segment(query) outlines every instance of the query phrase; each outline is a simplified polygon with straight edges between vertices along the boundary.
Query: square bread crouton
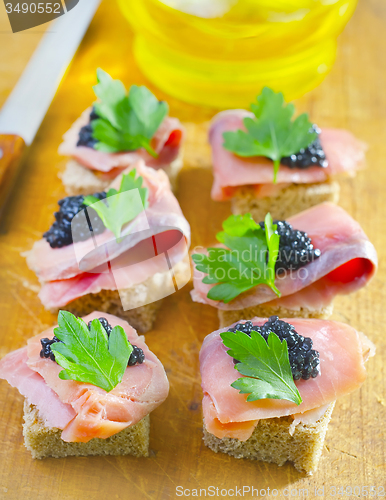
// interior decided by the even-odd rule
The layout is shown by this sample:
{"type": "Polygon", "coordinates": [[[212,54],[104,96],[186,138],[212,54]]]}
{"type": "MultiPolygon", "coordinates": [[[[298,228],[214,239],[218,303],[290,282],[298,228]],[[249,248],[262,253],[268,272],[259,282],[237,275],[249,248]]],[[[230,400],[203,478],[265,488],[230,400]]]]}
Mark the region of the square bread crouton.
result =
{"type": "MultiPolygon", "coordinates": [[[[67,163],[64,171],[59,174],[66,191],[67,195],[71,196],[82,195],[88,195],[105,190],[111,183],[113,179],[104,176],[95,171],[85,167],[75,160],[70,160],[67,163]]],[[[174,192],[176,190],[178,177],[180,171],[183,165],[181,153],[170,165],[163,169],[169,178],[172,189],[174,192]]]]}
{"type": "Polygon", "coordinates": [[[148,414],[140,422],[123,430],[107,439],[95,438],[86,443],[76,442],[66,442],[61,439],[62,429],[47,427],[39,415],[38,409],[25,400],[24,405],[24,414],[23,435],[26,448],[31,452],[33,458],[38,459],[49,457],[60,458],[70,456],[111,455],[131,455],[139,457],[147,457],[149,453],[150,418],[148,414]]]}
{"type": "Polygon", "coordinates": [[[250,213],[256,222],[264,221],[265,216],[269,212],[274,220],[283,220],[289,217],[305,210],[311,207],[327,201],[338,203],[339,199],[340,187],[338,182],[334,181],[326,181],[326,182],[307,184],[292,184],[280,190],[276,196],[263,197],[263,198],[256,197],[254,186],[243,186],[238,189],[232,199],[232,214],[239,215],[250,213]]]}
{"type": "MultiPolygon", "coordinates": [[[[98,293],[91,293],[81,297],[60,308],[66,310],[79,317],[84,316],[95,310],[115,315],[124,319],[132,326],[141,333],[145,333],[152,329],[154,323],[158,312],[162,304],[162,300],[157,297],[165,297],[175,292],[175,284],[180,288],[190,280],[190,263],[184,260],[174,266],[171,271],[155,274],[142,283],[126,289],[116,290],[102,290],[98,293]]],[[[58,313],[58,310],[52,310],[53,313],[58,313]]]]}
{"type": "Polygon", "coordinates": [[[327,319],[330,317],[333,312],[333,303],[323,308],[316,310],[303,307],[296,309],[289,309],[279,306],[272,306],[264,304],[258,305],[239,310],[218,310],[218,315],[220,322],[220,328],[222,328],[242,320],[249,320],[255,317],[267,318],[273,315],[286,318],[304,318],[327,319]]]}
{"type": "Polygon", "coordinates": [[[211,450],[228,454],[236,458],[243,458],[261,460],[267,462],[275,463],[280,466],[288,461],[292,462],[297,470],[311,475],[316,470],[322,451],[327,429],[335,403],[334,401],[327,408],[323,415],[313,424],[298,423],[293,429],[293,420],[291,416],[278,418],[264,419],[259,421],[250,438],[243,442],[235,438],[218,438],[207,431],[204,423],[204,442],[211,450]]]}

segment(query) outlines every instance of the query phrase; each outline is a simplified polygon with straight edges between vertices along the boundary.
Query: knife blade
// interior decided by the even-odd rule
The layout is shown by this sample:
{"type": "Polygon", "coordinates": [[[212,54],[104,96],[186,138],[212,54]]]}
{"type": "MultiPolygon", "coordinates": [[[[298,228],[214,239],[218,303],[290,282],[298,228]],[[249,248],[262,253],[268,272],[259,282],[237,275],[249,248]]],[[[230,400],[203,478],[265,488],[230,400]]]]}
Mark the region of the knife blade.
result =
{"type": "Polygon", "coordinates": [[[52,23],[49,32],[45,33],[38,47],[26,67],[22,75],[0,112],[0,217],[4,206],[5,202],[16,176],[17,168],[21,157],[27,146],[31,144],[49,107],[61,80],[79,45],[90,23],[101,0],[81,0],[76,6],[52,23]]]}

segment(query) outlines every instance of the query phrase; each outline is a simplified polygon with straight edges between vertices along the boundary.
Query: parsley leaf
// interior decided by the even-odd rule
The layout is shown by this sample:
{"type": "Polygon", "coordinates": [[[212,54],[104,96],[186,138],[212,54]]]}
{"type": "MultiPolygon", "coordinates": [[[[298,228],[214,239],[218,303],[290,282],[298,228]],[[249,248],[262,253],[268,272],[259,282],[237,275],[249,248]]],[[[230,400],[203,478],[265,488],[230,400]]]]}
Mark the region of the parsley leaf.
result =
{"type": "Polygon", "coordinates": [[[292,121],[295,108],[293,104],[286,105],[282,93],[275,93],[272,89],[265,87],[257,98],[257,103],[251,104],[251,109],[256,118],[245,117],[243,121],[246,131],[241,130],[224,132],[224,148],[242,157],[264,156],[274,161],[274,184],[276,181],[281,159],[296,153],[310,145],[318,135],[313,129],[307,113],[302,114],[292,121]]]}
{"type": "Polygon", "coordinates": [[[143,179],[140,175],[136,179],[136,169],[132,169],[128,174],[123,175],[119,191],[113,188],[109,189],[106,200],[99,200],[95,197],[91,195],[86,196],[83,203],[88,206],[91,206],[98,214],[106,228],[110,229],[114,234],[118,242],[120,241],[121,231],[123,225],[131,221],[141,212],[148,207],[148,188],[142,187],[143,179]]]}
{"type": "Polygon", "coordinates": [[[262,399],[284,399],[300,405],[302,401],[300,394],[294,382],[289,361],[288,349],[286,340],[280,341],[279,337],[272,332],[268,335],[268,344],[259,332],[252,330],[251,337],[240,331],[232,332],[225,332],[220,334],[225,346],[229,348],[228,355],[240,361],[234,366],[244,377],[238,379],[230,385],[242,394],[248,394],[247,401],[254,401],[262,399]]]}
{"type": "Polygon", "coordinates": [[[219,248],[208,248],[208,255],[200,254],[193,254],[192,258],[196,265],[197,270],[207,274],[203,279],[204,284],[216,284],[208,292],[207,298],[228,303],[242,293],[258,285],[264,284],[269,286],[280,298],[280,293],[275,284],[275,264],[278,256],[280,236],[274,232],[278,228],[273,223],[271,215],[267,214],[265,218],[265,232],[252,218],[250,214],[243,215],[231,215],[223,224],[224,231],[217,234],[217,240],[229,249],[219,248]]]}
{"type": "Polygon", "coordinates": [[[80,382],[89,383],[99,387],[109,392],[121,381],[127,366],[129,358],[133,348],[128,341],[124,329],[119,326],[114,327],[109,337],[98,319],[92,320],[90,332],[84,321],[65,311],[59,311],[58,326],[54,331],[56,337],[64,343],[53,343],[51,348],[54,353],[56,362],[65,369],[59,373],[59,378],[63,380],[74,380],[80,382]]]}
{"type": "Polygon", "coordinates": [[[127,94],[124,85],[118,80],[114,80],[101,69],[97,69],[97,76],[98,84],[93,88],[99,101],[95,103],[95,110],[100,118],[91,122],[93,138],[98,141],[94,147],[100,151],[110,153],[135,150],[139,148],[143,148],[154,157],[158,156],[151,146],[150,141],[168,113],[168,106],[166,102],[160,101],[145,87],[132,86],[127,94]]]}

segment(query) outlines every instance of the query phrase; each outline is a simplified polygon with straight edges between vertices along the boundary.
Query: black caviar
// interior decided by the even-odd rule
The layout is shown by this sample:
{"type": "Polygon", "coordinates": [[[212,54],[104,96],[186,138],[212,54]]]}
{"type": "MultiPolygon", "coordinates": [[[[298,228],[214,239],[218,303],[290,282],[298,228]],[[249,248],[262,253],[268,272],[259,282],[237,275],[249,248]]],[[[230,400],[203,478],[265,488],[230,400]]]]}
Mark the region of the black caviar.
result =
{"type": "Polygon", "coordinates": [[[133,350],[128,361],[128,366],[132,366],[136,364],[142,364],[146,358],[142,349],[132,344],[133,350]]]}
{"type": "Polygon", "coordinates": [[[53,361],[55,361],[55,357],[54,354],[51,349],[51,345],[55,343],[59,342],[63,343],[55,336],[54,335],[53,339],[43,338],[40,340],[42,348],[40,352],[40,357],[43,358],[49,358],[53,361]]]}
{"type": "MultiPolygon", "coordinates": [[[[113,328],[112,327],[108,322],[106,318],[100,317],[102,318],[98,318],[99,321],[105,330],[108,336],[109,337],[113,328]]],[[[87,325],[89,330],[91,330],[91,328],[92,320],[90,320],[87,325]]]]}
{"type": "MultiPolygon", "coordinates": [[[[276,274],[280,274],[288,270],[291,271],[295,271],[320,257],[321,253],[320,249],[315,249],[311,241],[306,232],[294,229],[291,224],[284,220],[276,220],[272,222],[277,225],[276,233],[280,235],[279,250],[275,268],[276,274]]],[[[259,222],[260,227],[265,228],[264,222],[259,222]]]]}
{"type": "Polygon", "coordinates": [[[311,131],[312,132],[316,132],[318,136],[307,148],[303,148],[297,153],[287,157],[281,158],[281,164],[286,166],[290,168],[294,168],[305,169],[314,166],[325,168],[329,165],[324,151],[319,138],[320,130],[316,125],[313,125],[311,131]]]}
{"type": "Polygon", "coordinates": [[[93,133],[91,122],[99,118],[99,116],[96,112],[93,106],[90,116],[89,123],[81,128],[79,134],[78,143],[77,141],[77,146],[83,146],[93,148],[98,141],[92,137],[92,131],[93,133]]]}
{"type": "MultiPolygon", "coordinates": [[[[132,344],[133,350],[128,361],[128,366],[133,366],[137,364],[142,364],[146,358],[142,349],[132,344]]],[[[109,338],[112,330],[112,327],[108,322],[106,318],[100,317],[102,318],[98,318],[100,322],[104,328],[109,338]]],[[[89,321],[88,326],[89,330],[91,329],[91,325],[92,321],[89,321]]]]}
{"type": "MultiPolygon", "coordinates": [[[[55,356],[51,349],[51,345],[57,342],[64,343],[59,340],[55,335],[52,339],[44,338],[40,340],[42,347],[40,354],[40,358],[49,358],[53,361],[55,361],[55,356]]],[[[133,366],[137,364],[142,364],[146,358],[142,349],[132,344],[133,350],[128,361],[128,366],[133,366]]],[[[112,331],[112,326],[108,322],[106,318],[102,317],[98,319],[105,330],[109,338],[112,331]]],[[[92,322],[92,321],[89,321],[87,326],[90,331],[92,322]]]]}
{"type": "MultiPolygon", "coordinates": [[[[276,316],[271,316],[266,323],[261,326],[254,325],[251,321],[236,324],[233,328],[228,329],[229,332],[240,331],[250,336],[252,330],[256,331],[261,334],[267,342],[270,332],[275,333],[281,341],[286,340],[288,348],[290,366],[294,380],[302,379],[307,380],[315,377],[320,374],[320,365],[319,352],[312,349],[313,343],[311,338],[301,336],[295,330],[294,326],[286,322],[281,320],[276,316]]],[[[234,359],[235,364],[240,361],[234,359]]]]}
{"type": "MultiPolygon", "coordinates": [[[[59,211],[54,213],[55,220],[50,229],[43,234],[43,236],[52,248],[59,248],[73,244],[74,236],[76,241],[84,241],[91,237],[92,234],[97,235],[103,233],[106,229],[102,221],[96,211],[90,207],[87,207],[84,203],[84,195],[70,196],[59,200],[59,211]],[[87,208],[86,216],[87,226],[84,223],[84,218],[77,215],[80,212],[87,208]]],[[[106,197],[106,192],[103,191],[92,195],[99,200],[104,200],[106,197]]]]}

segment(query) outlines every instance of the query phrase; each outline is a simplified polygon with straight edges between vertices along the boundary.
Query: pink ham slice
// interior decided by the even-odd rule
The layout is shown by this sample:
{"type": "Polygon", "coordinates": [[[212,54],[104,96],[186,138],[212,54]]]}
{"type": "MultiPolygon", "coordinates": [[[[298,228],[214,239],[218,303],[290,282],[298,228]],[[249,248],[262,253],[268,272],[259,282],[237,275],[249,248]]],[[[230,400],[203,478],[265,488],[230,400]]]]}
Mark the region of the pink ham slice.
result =
{"type": "MultiPolygon", "coordinates": [[[[78,298],[90,294],[96,294],[103,290],[123,290],[132,287],[145,281],[158,273],[170,273],[170,269],[163,253],[160,253],[158,256],[147,259],[139,264],[135,264],[128,266],[118,267],[111,272],[107,273],[83,273],[68,279],[47,282],[43,284],[39,293],[39,298],[46,308],[50,310],[55,310],[68,304],[78,298]]],[[[187,260],[187,249],[185,239],[182,239],[178,244],[168,251],[168,258],[172,267],[183,259],[187,260]]],[[[167,287],[167,283],[164,283],[165,292],[165,296],[177,291],[174,286],[174,282],[170,281],[170,291],[167,287]]],[[[178,289],[185,285],[187,282],[177,283],[178,289]]],[[[112,261],[112,267],[116,264],[112,261]]]]}
{"type": "MultiPolygon", "coordinates": [[[[223,148],[224,139],[222,134],[227,131],[234,131],[240,129],[246,130],[243,124],[244,117],[254,117],[253,113],[243,110],[230,110],[219,113],[214,119],[209,134],[209,139],[212,149],[212,155],[214,171],[214,183],[212,189],[212,198],[219,201],[230,199],[233,195],[236,188],[240,186],[249,185],[255,186],[257,196],[270,196],[274,194],[271,190],[273,183],[273,166],[272,161],[264,157],[242,158],[228,151],[223,148]]],[[[323,182],[339,174],[353,175],[355,171],[364,163],[366,147],[364,143],[358,140],[348,131],[337,129],[321,129],[320,140],[329,163],[328,168],[314,167],[306,169],[291,169],[283,165],[280,168],[275,189],[294,183],[312,183],[323,182]]]]}
{"type": "Polygon", "coordinates": [[[0,361],[0,377],[5,379],[25,396],[31,404],[35,404],[47,425],[63,429],[62,440],[69,442],[86,442],[95,437],[106,438],[138,422],[164,401],[168,395],[169,385],[163,366],[155,355],[149,350],[144,341],[127,322],[114,316],[96,311],[82,319],[86,322],[102,316],[106,318],[113,327],[119,325],[123,327],[130,342],[144,350],[145,363],[127,368],[122,381],[110,393],[90,384],[58,379],[58,375],[62,368],[54,362],[40,357],[41,344],[40,339],[45,337],[53,338],[53,327],[28,341],[28,347],[11,353],[0,361]]]}
{"type": "Polygon", "coordinates": [[[10,385],[17,388],[22,396],[28,399],[29,403],[37,406],[39,412],[47,426],[63,429],[77,415],[71,406],[60,401],[55,393],[45,382],[41,375],[29,368],[27,364],[28,357],[27,352],[27,346],[7,354],[0,362],[0,378],[7,380],[10,385]]]}
{"type": "Polygon", "coordinates": [[[64,141],[60,146],[58,150],[59,154],[72,157],[85,167],[99,172],[106,173],[112,172],[116,175],[139,159],[143,159],[148,165],[155,169],[163,168],[167,166],[177,158],[180,150],[180,146],[183,140],[184,130],[178,119],[169,117],[166,117],[157,131],[152,141],[152,146],[158,155],[156,159],[142,148],[136,151],[120,153],[104,153],[91,148],[77,145],[80,129],[89,123],[89,119],[91,108],[88,108],[81,116],[63,136],[64,141]]]}
{"type": "Polygon", "coordinates": [[[311,239],[314,247],[321,249],[321,257],[297,271],[277,278],[275,283],[282,294],[281,298],[277,298],[273,291],[264,285],[260,285],[241,295],[227,304],[210,300],[207,295],[211,286],[202,283],[203,275],[196,270],[194,277],[194,289],[191,293],[194,301],[209,304],[219,309],[226,310],[238,310],[261,304],[278,304],[291,309],[298,309],[302,306],[316,310],[329,304],[337,294],[347,294],[358,290],[367,284],[374,275],[377,267],[377,255],[374,247],[360,226],[344,209],[331,203],[323,203],[298,214],[288,219],[294,228],[306,232],[311,239]]]}
{"type": "MultiPolygon", "coordinates": [[[[95,237],[95,246],[92,237],[83,242],[78,242],[74,245],[53,249],[44,238],[35,243],[31,251],[25,253],[28,265],[37,275],[42,282],[71,278],[80,274],[78,259],[79,260],[97,246],[102,250],[98,253],[93,252],[94,258],[88,263],[88,269],[81,269],[84,271],[93,269],[106,261],[106,255],[103,244],[114,240],[114,234],[107,230],[95,237]]],[[[163,226],[175,227],[181,230],[189,241],[190,235],[190,228],[182,213],[178,202],[171,191],[169,181],[165,173],[145,166],[142,160],[139,160],[124,172],[111,183],[110,187],[119,188],[122,175],[136,167],[137,174],[143,176],[144,184],[149,190],[149,208],[124,228],[123,235],[144,230],[149,226],[155,230],[163,226]]],[[[131,238],[116,246],[109,245],[109,260],[113,259],[129,249],[137,242],[136,238],[131,238]]]]}
{"type": "MultiPolygon", "coordinates": [[[[158,272],[166,272],[164,257],[154,258],[154,244],[157,245],[158,254],[162,254],[167,246],[169,260],[174,264],[184,260],[190,243],[190,226],[183,215],[177,200],[171,191],[169,181],[165,173],[145,166],[143,160],[138,160],[135,164],[128,168],[125,173],[136,167],[138,175],[142,176],[149,191],[149,207],[123,229],[122,235],[129,235],[117,245],[114,235],[108,230],[93,238],[61,248],[51,248],[45,239],[38,240],[29,252],[25,253],[28,265],[37,275],[43,286],[39,296],[45,308],[52,309],[64,306],[73,300],[89,293],[97,293],[103,289],[116,290],[117,284],[105,262],[110,261],[113,269],[119,268],[119,289],[126,288],[141,283],[158,272]],[[131,255],[138,253],[142,248],[143,260],[130,267],[116,264],[130,251],[131,255]]],[[[110,187],[119,188],[121,175],[111,183],[110,187]]]]}
{"type": "MultiPolygon", "coordinates": [[[[200,366],[204,396],[203,405],[205,424],[209,432],[220,438],[233,437],[244,441],[250,437],[258,421],[264,419],[292,415],[299,420],[301,415],[331,403],[339,397],[350,393],[360,387],[366,376],[364,361],[376,351],[369,339],[349,326],[339,322],[309,319],[287,319],[295,328],[298,333],[313,340],[313,348],[319,351],[321,374],[314,379],[296,381],[296,385],[301,395],[303,402],[298,406],[290,401],[267,399],[251,402],[246,402],[246,397],[229,385],[242,376],[235,370],[233,360],[227,353],[227,348],[223,345],[220,333],[228,329],[222,329],[214,332],[205,338],[200,354],[200,366]]],[[[253,324],[262,325],[267,319],[253,318],[253,324]]]]}

